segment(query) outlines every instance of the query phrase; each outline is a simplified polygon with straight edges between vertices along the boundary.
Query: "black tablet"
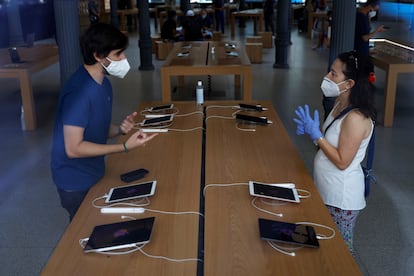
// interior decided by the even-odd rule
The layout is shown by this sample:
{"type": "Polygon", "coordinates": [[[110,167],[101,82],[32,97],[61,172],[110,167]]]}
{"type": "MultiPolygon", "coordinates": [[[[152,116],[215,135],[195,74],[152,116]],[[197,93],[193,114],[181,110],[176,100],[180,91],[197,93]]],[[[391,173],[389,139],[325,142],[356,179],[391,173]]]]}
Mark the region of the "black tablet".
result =
{"type": "Polygon", "coordinates": [[[277,242],[292,244],[310,247],[316,248],[320,246],[316,236],[315,231],[313,227],[308,225],[298,224],[276,221],[259,218],[259,225],[260,235],[263,240],[267,240],[277,242]]]}
{"type": "Polygon", "coordinates": [[[150,240],[152,229],[155,218],[151,217],[142,219],[134,220],[96,226],[95,226],[84,249],[84,253],[95,252],[101,252],[134,247],[148,243],[150,240]]]}

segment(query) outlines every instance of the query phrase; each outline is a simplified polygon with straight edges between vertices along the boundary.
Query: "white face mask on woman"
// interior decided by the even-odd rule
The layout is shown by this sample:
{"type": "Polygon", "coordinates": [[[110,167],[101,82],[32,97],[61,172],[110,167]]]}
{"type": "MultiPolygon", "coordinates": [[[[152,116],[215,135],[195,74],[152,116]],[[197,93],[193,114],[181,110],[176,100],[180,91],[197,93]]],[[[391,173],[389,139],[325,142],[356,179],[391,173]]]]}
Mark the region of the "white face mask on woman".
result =
{"type": "Polygon", "coordinates": [[[376,11],[372,10],[368,13],[369,18],[372,18],[376,16],[376,11]]]}
{"type": "Polygon", "coordinates": [[[108,66],[102,65],[110,75],[115,76],[123,79],[130,69],[130,66],[126,58],[118,61],[114,61],[106,57],[107,60],[111,62],[110,63],[108,66]]]}
{"type": "Polygon", "coordinates": [[[328,78],[326,77],[324,77],[324,78],[321,85],[321,89],[325,97],[336,97],[340,95],[342,93],[348,90],[349,89],[345,89],[341,91],[339,89],[339,85],[347,81],[348,80],[345,80],[337,84],[328,78]]]}

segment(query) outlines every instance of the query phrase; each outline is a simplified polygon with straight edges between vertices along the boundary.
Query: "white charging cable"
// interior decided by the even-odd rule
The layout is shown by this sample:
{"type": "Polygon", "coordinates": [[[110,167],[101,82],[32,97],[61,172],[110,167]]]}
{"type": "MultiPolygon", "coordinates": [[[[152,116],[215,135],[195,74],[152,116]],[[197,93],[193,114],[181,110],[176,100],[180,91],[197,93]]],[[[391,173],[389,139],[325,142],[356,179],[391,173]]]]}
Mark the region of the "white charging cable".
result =
{"type": "Polygon", "coordinates": [[[277,251],[283,254],[285,254],[292,257],[296,256],[296,253],[294,252],[290,252],[287,250],[292,250],[294,251],[302,248],[304,247],[289,247],[291,248],[283,247],[281,246],[276,244],[275,242],[271,241],[267,241],[270,246],[277,251]]]}
{"type": "Polygon", "coordinates": [[[283,214],[281,213],[275,213],[264,209],[257,206],[256,203],[255,203],[258,197],[254,197],[251,201],[251,205],[258,210],[269,214],[272,215],[280,217],[283,217],[283,214]]]}
{"type": "Polygon", "coordinates": [[[176,114],[173,116],[178,117],[182,117],[194,115],[198,114],[204,117],[204,113],[201,111],[193,111],[195,112],[180,114],[176,114]]]}
{"type": "Polygon", "coordinates": [[[302,193],[304,194],[298,194],[298,197],[300,198],[307,199],[305,198],[310,198],[311,196],[311,192],[303,189],[298,189],[296,188],[297,191],[302,193]]]}
{"type": "Polygon", "coordinates": [[[146,252],[142,249],[143,247],[144,246],[138,248],[138,250],[146,256],[151,258],[167,260],[167,261],[176,262],[193,262],[191,261],[199,262],[203,262],[203,260],[196,258],[192,258],[180,259],[172,258],[164,256],[157,255],[153,255],[146,252]]]}
{"type": "Polygon", "coordinates": [[[231,183],[227,184],[211,183],[213,184],[209,184],[204,187],[203,192],[203,196],[205,196],[205,193],[208,187],[226,187],[237,186],[248,185],[248,183],[231,183]]]}
{"type": "Polygon", "coordinates": [[[238,106],[232,106],[216,105],[210,105],[206,107],[206,110],[208,110],[212,108],[229,108],[236,109],[240,109],[240,107],[238,106]]]}
{"type": "Polygon", "coordinates": [[[334,238],[336,233],[334,229],[333,228],[326,225],[310,222],[298,222],[295,224],[304,225],[310,225],[316,227],[320,227],[326,229],[332,233],[330,235],[320,234],[316,234],[317,239],[322,240],[328,240],[334,238]]]}

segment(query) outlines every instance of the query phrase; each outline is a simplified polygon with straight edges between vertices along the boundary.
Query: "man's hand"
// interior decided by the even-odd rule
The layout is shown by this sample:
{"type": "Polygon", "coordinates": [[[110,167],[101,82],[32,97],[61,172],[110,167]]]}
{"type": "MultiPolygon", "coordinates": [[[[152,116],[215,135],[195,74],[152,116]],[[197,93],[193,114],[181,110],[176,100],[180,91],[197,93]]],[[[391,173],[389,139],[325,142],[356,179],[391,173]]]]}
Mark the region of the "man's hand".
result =
{"type": "Polygon", "coordinates": [[[134,128],[135,122],[134,118],[136,117],[138,113],[136,112],[134,112],[127,116],[126,117],[119,127],[120,132],[122,132],[119,134],[126,134],[128,133],[134,128]]]}

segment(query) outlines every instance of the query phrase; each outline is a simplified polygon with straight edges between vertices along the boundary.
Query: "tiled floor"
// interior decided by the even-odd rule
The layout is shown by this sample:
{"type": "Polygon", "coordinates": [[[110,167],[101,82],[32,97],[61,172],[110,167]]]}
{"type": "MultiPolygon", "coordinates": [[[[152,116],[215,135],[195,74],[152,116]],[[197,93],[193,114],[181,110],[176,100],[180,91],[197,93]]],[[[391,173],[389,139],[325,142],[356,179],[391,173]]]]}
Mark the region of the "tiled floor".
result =
{"type": "MultiPolygon", "coordinates": [[[[49,167],[52,127],[59,90],[59,67],[57,64],[33,76],[33,86],[38,118],[39,128],[32,132],[23,132],[20,128],[20,112],[21,102],[17,80],[1,80],[0,108],[0,151],[2,155],[0,162],[0,193],[2,197],[0,204],[0,275],[38,275],[68,224],[67,214],[60,206],[57,193],[50,177],[49,167]]],[[[364,275],[414,275],[414,225],[411,212],[414,208],[414,186],[412,182],[414,178],[413,144],[414,132],[413,128],[414,114],[413,74],[399,76],[394,128],[378,127],[374,171],[379,183],[372,187],[372,193],[368,200],[368,206],[361,214],[356,227],[355,244],[359,257],[358,262],[364,275]]],[[[253,66],[253,98],[272,101],[288,132],[311,173],[314,152],[314,146],[307,138],[295,136],[292,110],[305,103],[322,111],[320,83],[326,71],[328,60],[328,49],[312,51],[312,42],[293,28],[289,59],[290,69],[274,69],[275,49],[263,49],[263,64],[253,66]]],[[[161,99],[160,76],[160,61],[153,59],[154,71],[138,71],[139,57],[137,38],[133,33],[127,53],[132,69],[124,80],[113,79],[114,95],[114,121],[118,122],[141,102],[161,99]]],[[[234,92],[232,77],[213,77],[211,99],[232,99],[234,92]]],[[[386,36],[408,38],[413,42],[412,36],[404,23],[386,22],[394,26],[386,36]]],[[[184,91],[178,91],[173,95],[173,99],[192,98],[196,79],[188,78],[184,91]]],[[[378,89],[376,96],[378,107],[382,108],[384,80],[385,73],[377,69],[378,89]]],[[[251,21],[245,30],[236,30],[239,39],[243,41],[245,35],[251,35],[251,21]]]]}

